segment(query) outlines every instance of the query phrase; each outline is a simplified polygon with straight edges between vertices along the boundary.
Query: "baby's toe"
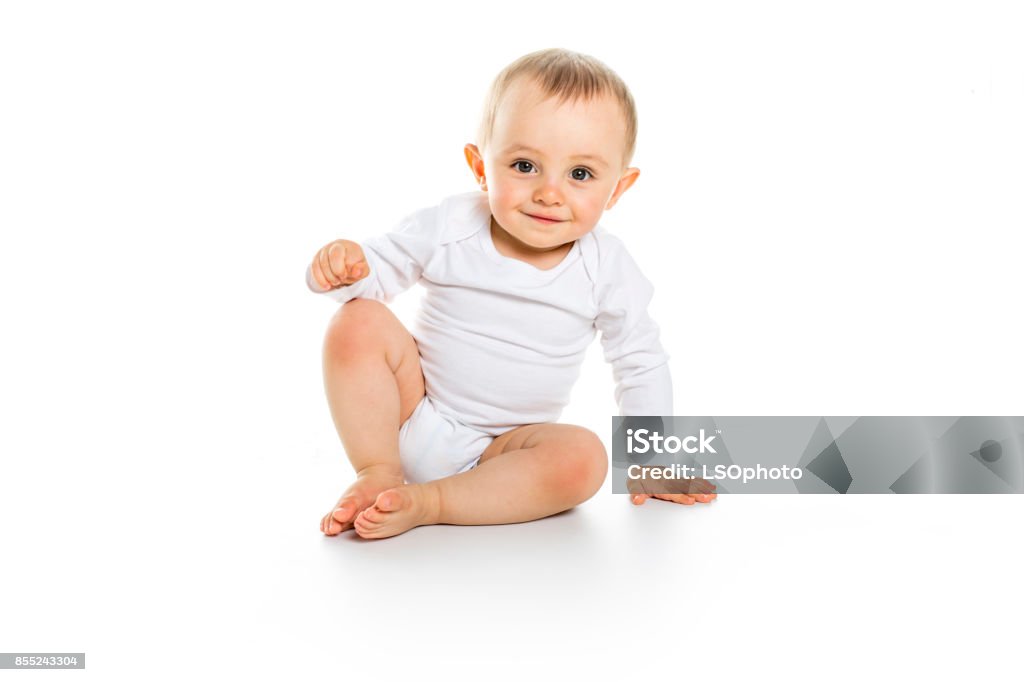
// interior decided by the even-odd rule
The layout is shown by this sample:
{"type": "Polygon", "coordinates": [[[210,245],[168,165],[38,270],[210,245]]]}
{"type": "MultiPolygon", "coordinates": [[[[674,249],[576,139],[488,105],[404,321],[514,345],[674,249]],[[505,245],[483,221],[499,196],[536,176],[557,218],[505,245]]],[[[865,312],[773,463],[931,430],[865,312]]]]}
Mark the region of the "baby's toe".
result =
{"type": "Polygon", "coordinates": [[[354,527],[356,534],[362,538],[371,539],[375,537],[380,531],[378,526],[369,526],[358,523],[356,523],[354,527]]]}
{"type": "Polygon", "coordinates": [[[368,507],[359,514],[357,518],[362,518],[366,522],[371,522],[378,523],[383,521],[386,515],[374,506],[368,507]]]}
{"type": "Polygon", "coordinates": [[[333,519],[331,514],[327,514],[321,521],[321,531],[327,535],[331,536],[339,534],[342,530],[342,524],[333,519]]]}
{"type": "Polygon", "coordinates": [[[380,510],[386,512],[396,511],[402,508],[404,501],[401,492],[397,489],[390,489],[381,493],[378,496],[374,505],[380,510]]]}
{"type": "Polygon", "coordinates": [[[347,499],[340,502],[336,508],[332,512],[333,519],[338,523],[343,525],[350,522],[356,514],[357,505],[354,500],[347,499]]]}
{"type": "Polygon", "coordinates": [[[383,524],[366,520],[361,516],[356,519],[353,526],[358,535],[364,535],[368,533],[373,532],[381,528],[383,524]]]}

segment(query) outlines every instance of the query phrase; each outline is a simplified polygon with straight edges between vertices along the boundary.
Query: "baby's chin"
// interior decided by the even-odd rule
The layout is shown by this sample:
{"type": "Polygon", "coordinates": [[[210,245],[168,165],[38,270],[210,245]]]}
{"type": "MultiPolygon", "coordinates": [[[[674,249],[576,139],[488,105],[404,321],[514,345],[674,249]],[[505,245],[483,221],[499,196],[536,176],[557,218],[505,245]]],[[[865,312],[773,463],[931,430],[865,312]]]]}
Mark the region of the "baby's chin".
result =
{"type": "Polygon", "coordinates": [[[552,238],[545,238],[545,235],[532,236],[529,245],[542,250],[553,250],[570,245],[590,232],[593,228],[586,230],[582,230],[574,229],[568,236],[564,233],[552,238]]]}
{"type": "Polygon", "coordinates": [[[575,238],[567,241],[563,240],[555,240],[533,239],[529,241],[524,241],[520,240],[524,245],[539,252],[555,251],[563,247],[570,246],[576,240],[575,238]]]}

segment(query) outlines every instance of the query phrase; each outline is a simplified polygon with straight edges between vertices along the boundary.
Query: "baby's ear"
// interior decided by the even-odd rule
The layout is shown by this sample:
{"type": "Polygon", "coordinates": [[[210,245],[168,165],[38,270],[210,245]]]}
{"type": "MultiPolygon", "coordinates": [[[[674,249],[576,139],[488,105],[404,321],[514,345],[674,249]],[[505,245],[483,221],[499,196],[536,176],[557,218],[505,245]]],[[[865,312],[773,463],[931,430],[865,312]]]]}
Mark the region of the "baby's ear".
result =
{"type": "Polygon", "coordinates": [[[632,186],[638,178],[640,173],[640,169],[631,167],[626,169],[617,184],[613,193],[606,206],[605,210],[611,209],[628,188],[632,186]]]}
{"type": "Polygon", "coordinates": [[[484,161],[481,153],[475,144],[469,143],[464,148],[464,154],[468,164],[475,177],[481,179],[485,177],[484,161]]]}

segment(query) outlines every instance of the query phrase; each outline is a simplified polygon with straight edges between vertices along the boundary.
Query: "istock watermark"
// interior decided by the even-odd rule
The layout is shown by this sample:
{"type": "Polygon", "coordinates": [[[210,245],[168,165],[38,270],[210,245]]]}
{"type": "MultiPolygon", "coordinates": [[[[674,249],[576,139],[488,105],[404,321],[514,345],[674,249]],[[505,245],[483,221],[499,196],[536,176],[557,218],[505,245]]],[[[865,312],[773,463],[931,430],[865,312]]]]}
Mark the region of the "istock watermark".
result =
{"type": "Polygon", "coordinates": [[[612,417],[613,493],[715,493],[852,494],[963,493],[1024,493],[1024,416],[695,416],[657,415],[612,417]]]}
{"type": "Polygon", "coordinates": [[[709,452],[716,453],[715,449],[711,446],[711,442],[716,436],[705,437],[705,431],[701,429],[698,436],[689,436],[682,438],[675,436],[664,437],[660,433],[652,432],[647,429],[627,429],[627,453],[631,454],[635,453],[642,454],[646,453],[651,449],[657,453],[677,453],[681,451],[692,454],[709,452]],[[698,441],[699,445],[693,446],[698,441]]]}

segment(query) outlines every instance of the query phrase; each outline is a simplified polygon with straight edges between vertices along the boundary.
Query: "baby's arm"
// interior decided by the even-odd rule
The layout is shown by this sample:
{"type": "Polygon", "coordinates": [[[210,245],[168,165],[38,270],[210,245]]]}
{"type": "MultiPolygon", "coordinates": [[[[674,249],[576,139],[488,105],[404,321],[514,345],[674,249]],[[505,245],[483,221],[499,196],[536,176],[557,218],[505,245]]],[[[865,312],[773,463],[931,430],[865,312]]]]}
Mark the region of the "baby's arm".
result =
{"type": "MultiPolygon", "coordinates": [[[[607,240],[601,261],[601,283],[598,290],[599,312],[594,324],[600,332],[606,361],[612,364],[616,399],[622,417],[649,417],[657,422],[653,428],[663,428],[661,417],[673,415],[673,392],[668,363],[669,357],[660,343],[659,327],[647,312],[653,293],[653,287],[621,243],[615,238],[607,240]]],[[[703,479],[681,479],[676,487],[665,487],[664,481],[659,480],[660,487],[648,490],[630,480],[626,483],[633,503],[639,505],[651,497],[686,505],[711,501],[716,498],[715,485],[703,479]]],[[[614,438],[624,438],[625,422],[614,438]]]]}
{"type": "Polygon", "coordinates": [[[437,245],[437,230],[436,211],[432,208],[418,211],[404,218],[395,229],[385,234],[366,239],[361,244],[347,240],[335,240],[319,251],[306,270],[306,282],[309,289],[343,303],[357,297],[387,302],[416,283],[422,275],[423,269],[437,245]]]}
{"type": "Polygon", "coordinates": [[[673,391],[668,362],[669,356],[661,345],[659,327],[646,311],[653,296],[653,287],[617,238],[607,235],[601,259],[598,298],[599,311],[594,323],[601,335],[605,360],[612,365],[616,400],[621,416],[673,415],[673,391]]]}

